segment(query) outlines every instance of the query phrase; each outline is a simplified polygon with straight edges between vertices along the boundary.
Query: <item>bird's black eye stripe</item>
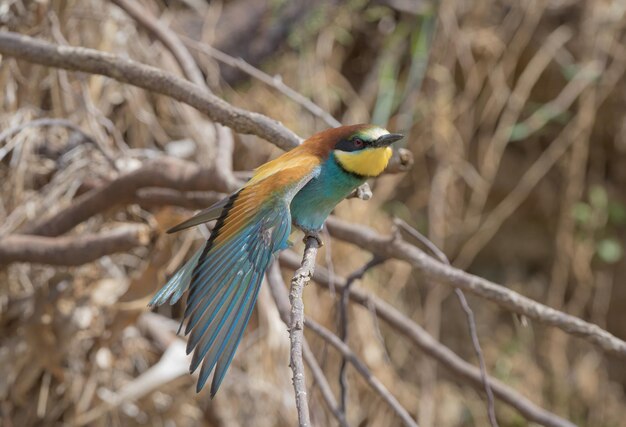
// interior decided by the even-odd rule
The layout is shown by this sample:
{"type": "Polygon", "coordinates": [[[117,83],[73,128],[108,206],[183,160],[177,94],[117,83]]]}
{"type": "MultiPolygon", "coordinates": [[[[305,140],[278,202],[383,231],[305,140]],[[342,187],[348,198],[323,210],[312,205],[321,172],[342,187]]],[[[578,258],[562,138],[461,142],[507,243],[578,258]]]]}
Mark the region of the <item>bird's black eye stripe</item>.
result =
{"type": "Polygon", "coordinates": [[[336,144],[335,149],[342,151],[349,152],[356,151],[360,150],[364,148],[368,145],[368,142],[362,138],[358,137],[353,137],[349,138],[343,139],[338,143],[336,144]]]}

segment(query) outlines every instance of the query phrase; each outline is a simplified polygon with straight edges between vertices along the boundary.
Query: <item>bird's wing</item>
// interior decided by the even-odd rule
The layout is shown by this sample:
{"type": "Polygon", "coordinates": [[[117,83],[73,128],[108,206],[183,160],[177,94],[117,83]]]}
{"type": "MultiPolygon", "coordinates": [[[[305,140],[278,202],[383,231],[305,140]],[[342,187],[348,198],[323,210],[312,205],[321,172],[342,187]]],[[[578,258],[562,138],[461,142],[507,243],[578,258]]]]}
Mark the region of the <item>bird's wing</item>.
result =
{"type": "Polygon", "coordinates": [[[217,202],[208,208],[204,209],[197,213],[192,217],[177,225],[167,230],[168,234],[177,232],[182,230],[188,228],[217,219],[221,214],[222,211],[231,198],[232,195],[217,202]]]}
{"type": "Polygon", "coordinates": [[[216,392],[232,359],[252,311],[263,276],[274,252],[283,249],[291,228],[290,203],[295,194],[311,179],[319,173],[319,159],[300,160],[295,168],[293,164],[259,180],[254,181],[230,197],[224,206],[211,236],[203,248],[198,252],[179,270],[153,299],[150,305],[159,305],[169,300],[173,303],[178,300],[189,284],[190,290],[184,317],[187,321],[185,335],[189,334],[187,353],[194,351],[190,370],[194,371],[202,363],[197,391],[203,387],[210,373],[215,369],[211,390],[212,396],[216,392]]]}
{"type": "MultiPolygon", "coordinates": [[[[267,178],[286,169],[298,168],[302,168],[304,172],[310,168],[311,164],[315,165],[319,164],[319,157],[309,154],[303,152],[302,148],[297,147],[281,156],[258,167],[250,180],[243,187],[254,185],[267,178]]],[[[211,206],[197,213],[192,217],[173,227],[167,230],[168,234],[173,233],[204,223],[214,220],[219,218],[224,208],[229,202],[233,195],[231,195],[217,202],[211,206]]]]}

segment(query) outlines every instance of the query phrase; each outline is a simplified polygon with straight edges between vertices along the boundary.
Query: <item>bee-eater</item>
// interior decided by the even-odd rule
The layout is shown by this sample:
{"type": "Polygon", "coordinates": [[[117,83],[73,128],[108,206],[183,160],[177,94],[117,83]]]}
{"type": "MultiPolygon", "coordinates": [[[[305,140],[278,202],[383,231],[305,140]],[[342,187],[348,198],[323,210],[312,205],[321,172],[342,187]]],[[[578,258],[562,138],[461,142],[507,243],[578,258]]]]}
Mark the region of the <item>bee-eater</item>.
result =
{"type": "Polygon", "coordinates": [[[274,254],[287,247],[292,224],[320,242],[319,233],[327,217],[338,203],[369,178],[377,176],[385,169],[392,154],[390,144],[404,137],[373,125],[361,124],[329,129],[315,134],[297,147],[256,169],[253,176],[240,190],[168,231],[174,232],[213,220],[217,220],[210,237],[201,249],[179,270],[170,279],[151,301],[151,306],[177,302],[185,291],[189,290],[183,321],[187,321],[185,335],[189,334],[187,353],[194,351],[190,368],[193,373],[202,362],[197,388],[199,393],[215,367],[210,396],[215,395],[231,362],[253,309],[264,274],[274,254]]]}

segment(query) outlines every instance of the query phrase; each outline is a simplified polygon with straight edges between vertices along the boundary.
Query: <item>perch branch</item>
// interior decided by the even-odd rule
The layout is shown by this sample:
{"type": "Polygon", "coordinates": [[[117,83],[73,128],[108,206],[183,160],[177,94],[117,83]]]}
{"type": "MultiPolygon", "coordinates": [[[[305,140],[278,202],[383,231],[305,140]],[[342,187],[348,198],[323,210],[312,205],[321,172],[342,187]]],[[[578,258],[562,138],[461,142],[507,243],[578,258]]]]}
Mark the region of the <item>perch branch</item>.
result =
{"type": "MultiPolygon", "coordinates": [[[[407,412],[376,377],[372,374],[364,363],[358,358],[354,352],[335,335],[330,332],[313,321],[307,318],[303,324],[311,329],[336,348],[348,361],[354,365],[358,373],[361,374],[370,387],[381,396],[407,425],[417,427],[417,425],[407,412]]],[[[272,272],[270,278],[269,283],[272,294],[280,312],[284,312],[288,311],[288,305],[284,293],[284,287],[280,273],[272,272]]],[[[342,420],[344,415],[337,409],[342,420]]],[[[314,275],[314,270],[310,270],[311,274],[314,275]]],[[[295,262],[300,266],[300,262],[295,262]]],[[[299,274],[296,272],[295,277],[299,274]]],[[[303,267],[298,267],[299,270],[303,267]]]]}
{"type": "Polygon", "coordinates": [[[0,265],[16,262],[24,262],[64,266],[78,266],[95,260],[103,256],[119,252],[126,252],[135,247],[148,245],[150,238],[150,228],[144,225],[128,225],[94,234],[53,238],[37,236],[14,234],[0,240],[0,265]]]}
{"type": "MultiPolygon", "coordinates": [[[[323,398],[330,411],[337,420],[340,426],[347,427],[347,423],[343,414],[338,407],[337,403],[327,379],[317,361],[305,337],[303,343],[303,351],[304,361],[307,363],[315,381],[319,387],[323,398]]],[[[289,301],[285,291],[285,284],[282,278],[278,262],[273,262],[267,272],[267,276],[269,288],[283,322],[288,326],[290,316],[289,301]]]]}
{"type": "MultiPolygon", "coordinates": [[[[379,256],[404,260],[431,278],[490,300],[501,306],[519,314],[546,324],[558,327],[564,331],[581,337],[597,345],[605,351],[626,358],[626,343],[598,326],[546,306],[521,295],[500,285],[438,262],[425,254],[414,246],[400,240],[394,240],[379,234],[367,227],[349,224],[332,217],[327,222],[330,233],[335,237],[360,246],[379,256]]],[[[88,218],[115,206],[137,202],[136,191],[141,188],[152,187],[163,187],[181,191],[219,190],[229,191],[237,187],[238,183],[227,184],[215,179],[215,172],[211,169],[205,169],[188,162],[167,158],[147,163],[139,169],[121,177],[101,188],[92,191],[80,197],[73,205],[42,221],[25,227],[22,233],[52,236],[61,234],[88,218]]]]}
{"type": "Polygon", "coordinates": [[[304,308],[302,296],[304,286],[308,283],[314,271],[317,252],[319,246],[317,240],[312,237],[306,237],[306,245],[302,261],[301,266],[295,273],[291,283],[291,288],[289,296],[289,300],[291,304],[289,326],[291,350],[290,351],[290,365],[293,372],[293,384],[295,393],[298,416],[300,426],[311,426],[309,412],[306,385],[302,355],[303,350],[304,308]]]}

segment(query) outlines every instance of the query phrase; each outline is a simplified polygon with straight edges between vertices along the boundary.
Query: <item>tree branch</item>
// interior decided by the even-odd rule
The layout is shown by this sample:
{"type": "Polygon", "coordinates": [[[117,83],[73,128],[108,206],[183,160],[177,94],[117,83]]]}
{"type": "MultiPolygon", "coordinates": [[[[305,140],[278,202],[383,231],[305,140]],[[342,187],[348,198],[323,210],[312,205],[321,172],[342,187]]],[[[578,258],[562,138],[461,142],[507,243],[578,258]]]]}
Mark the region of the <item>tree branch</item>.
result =
{"type": "Polygon", "coordinates": [[[321,325],[309,318],[306,318],[305,325],[338,350],[356,369],[370,386],[385,401],[402,420],[404,424],[409,427],[418,427],[418,425],[408,412],[379,380],[371,373],[367,367],[350,348],[335,335],[321,325]]]}
{"type": "Polygon", "coordinates": [[[77,236],[59,237],[55,238],[16,234],[0,239],[0,266],[15,262],[24,262],[55,265],[60,266],[78,266],[95,260],[103,256],[119,252],[126,252],[135,247],[148,245],[150,238],[150,229],[147,225],[135,225],[124,226],[94,234],[88,234],[77,236]]]}
{"type": "Polygon", "coordinates": [[[319,246],[317,240],[312,237],[306,237],[306,245],[302,261],[301,266],[295,273],[291,283],[291,287],[289,298],[291,305],[289,327],[291,348],[290,355],[290,365],[293,371],[293,382],[295,393],[298,416],[300,426],[311,426],[309,413],[304,368],[302,358],[304,320],[304,307],[302,298],[303,288],[309,281],[314,271],[317,252],[319,246]]]}
{"type": "Polygon", "coordinates": [[[135,203],[138,199],[137,192],[141,189],[149,187],[161,187],[179,190],[189,190],[193,191],[215,189],[221,191],[230,192],[239,186],[239,182],[224,182],[225,175],[220,173],[214,168],[202,168],[192,163],[172,158],[166,157],[147,162],[139,169],[121,176],[105,185],[80,196],[72,205],[54,214],[35,223],[25,226],[20,232],[24,234],[32,234],[44,236],[58,236],[68,231],[78,224],[95,215],[114,207],[135,203]]]}
{"type": "Polygon", "coordinates": [[[193,57],[182,42],[176,33],[163,24],[138,2],[126,0],[110,0],[116,5],[126,12],[130,16],[163,43],[166,47],[173,55],[188,79],[197,85],[203,87],[208,91],[204,77],[193,57]]]}
{"type": "MultiPolygon", "coordinates": [[[[347,427],[347,423],[344,415],[339,408],[330,386],[324,374],[307,342],[306,338],[304,338],[303,345],[303,353],[304,359],[312,373],[314,379],[319,386],[323,398],[331,412],[337,420],[340,426],[347,427]]],[[[267,276],[269,288],[276,305],[281,318],[285,325],[289,326],[290,316],[289,301],[285,291],[285,284],[282,278],[278,262],[273,262],[267,272],[267,276]]]]}
{"type": "Polygon", "coordinates": [[[606,352],[626,358],[626,342],[618,338],[596,325],[554,309],[519,294],[500,285],[450,266],[446,265],[435,260],[416,247],[405,242],[398,238],[383,236],[368,227],[347,223],[331,216],[326,223],[330,233],[335,237],[354,244],[379,256],[399,259],[407,262],[420,271],[429,278],[463,290],[496,303],[496,304],[509,310],[548,325],[555,326],[570,334],[581,337],[594,344],[606,352]]]}
{"type": "Polygon", "coordinates": [[[61,46],[12,32],[2,31],[0,35],[0,54],[47,66],[102,75],[157,93],[168,96],[193,107],[204,113],[213,120],[229,127],[242,134],[254,134],[261,137],[285,150],[291,149],[299,144],[300,138],[278,122],[266,116],[235,107],[225,101],[210,93],[205,88],[156,68],[108,53],[86,48],[61,46]]]}

